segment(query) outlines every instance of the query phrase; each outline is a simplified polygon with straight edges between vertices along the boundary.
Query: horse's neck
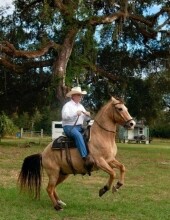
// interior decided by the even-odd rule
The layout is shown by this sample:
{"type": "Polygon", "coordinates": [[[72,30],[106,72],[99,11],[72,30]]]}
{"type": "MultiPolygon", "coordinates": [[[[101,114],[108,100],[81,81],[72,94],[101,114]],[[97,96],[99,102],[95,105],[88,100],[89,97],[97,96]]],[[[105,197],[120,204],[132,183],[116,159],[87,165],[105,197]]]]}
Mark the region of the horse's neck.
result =
{"type": "Polygon", "coordinates": [[[98,113],[95,118],[96,121],[99,125],[107,130],[111,131],[115,131],[116,133],[116,124],[112,118],[111,120],[111,118],[108,113],[109,113],[110,109],[109,110],[109,106],[105,106],[105,107],[101,109],[98,113]]]}
{"type": "Polygon", "coordinates": [[[95,119],[98,125],[102,128],[103,128],[103,130],[109,131],[113,133],[116,132],[116,124],[108,118],[106,117],[99,117],[101,118],[97,118],[95,119]]]}

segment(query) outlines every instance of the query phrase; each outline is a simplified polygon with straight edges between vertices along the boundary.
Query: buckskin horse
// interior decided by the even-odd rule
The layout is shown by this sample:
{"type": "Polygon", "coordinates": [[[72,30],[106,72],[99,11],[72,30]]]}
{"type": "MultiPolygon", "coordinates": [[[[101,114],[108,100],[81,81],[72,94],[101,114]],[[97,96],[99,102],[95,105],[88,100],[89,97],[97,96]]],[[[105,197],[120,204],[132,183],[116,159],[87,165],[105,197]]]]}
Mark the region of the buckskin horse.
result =
{"type": "MultiPolygon", "coordinates": [[[[116,130],[116,124],[122,125],[128,129],[133,129],[136,123],[128,112],[126,107],[123,102],[116,98],[112,97],[110,101],[105,105],[101,109],[97,114],[95,118],[90,130],[90,138],[88,142],[88,147],[90,156],[92,157],[95,163],[92,171],[100,169],[109,174],[109,178],[105,186],[99,190],[99,196],[101,196],[105,193],[112,187],[112,192],[117,191],[124,183],[125,170],[125,166],[121,163],[115,158],[117,153],[117,146],[115,142],[116,130]],[[113,187],[112,184],[115,178],[115,172],[114,167],[120,170],[120,176],[118,182],[113,187]]],[[[59,199],[58,195],[55,190],[58,184],[62,183],[69,175],[69,174],[73,174],[73,169],[69,164],[67,159],[66,150],[52,150],[52,141],[44,150],[42,153],[31,155],[25,158],[23,162],[21,170],[18,178],[18,182],[21,190],[26,189],[33,194],[35,198],[39,198],[42,179],[42,173],[43,167],[48,175],[49,180],[47,188],[47,192],[52,202],[54,207],[57,211],[62,210],[65,203],[59,199]]],[[[86,174],[87,172],[84,167],[84,162],[79,153],[77,148],[69,148],[72,165],[77,174],[86,174]]]]}

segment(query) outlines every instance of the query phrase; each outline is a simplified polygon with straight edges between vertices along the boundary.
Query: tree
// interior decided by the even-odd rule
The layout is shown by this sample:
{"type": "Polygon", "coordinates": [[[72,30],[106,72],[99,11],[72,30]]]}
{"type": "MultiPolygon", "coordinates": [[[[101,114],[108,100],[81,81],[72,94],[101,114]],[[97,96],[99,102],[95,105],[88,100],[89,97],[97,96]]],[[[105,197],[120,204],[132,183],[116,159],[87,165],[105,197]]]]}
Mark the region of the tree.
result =
{"type": "MultiPolygon", "coordinates": [[[[109,92],[111,96],[112,94],[116,94],[120,97],[124,98],[132,115],[138,119],[145,118],[148,124],[152,124],[158,118],[161,111],[166,107],[168,107],[168,99],[170,92],[170,72],[164,63],[166,63],[163,57],[158,58],[158,56],[154,58],[142,48],[139,48],[133,52],[125,50],[124,46],[118,47],[112,44],[104,47],[100,52],[98,56],[98,62],[103,68],[107,73],[112,72],[114,66],[114,76],[113,74],[106,79],[102,80],[98,75],[95,80],[94,78],[95,86],[92,93],[90,100],[94,105],[94,94],[98,98],[95,104],[95,108],[98,109],[102,104],[104,100],[103,96],[108,99],[109,92]],[[109,58],[114,57],[114,60],[109,58]],[[100,80],[96,83],[95,81],[100,80]]],[[[156,49],[156,45],[152,45],[153,50],[162,53],[164,49],[163,48],[161,52],[157,44],[157,51],[156,49]]]]}
{"type": "MultiPolygon", "coordinates": [[[[169,56],[168,41],[169,32],[166,31],[169,24],[169,14],[170,10],[168,1],[161,2],[156,0],[138,1],[114,1],[110,0],[106,1],[96,0],[76,1],[62,0],[15,0],[15,8],[14,15],[0,18],[2,25],[0,35],[1,42],[0,46],[1,52],[1,57],[0,62],[4,69],[0,73],[10,77],[12,85],[19,80],[21,81],[21,86],[19,90],[25,89],[24,98],[16,103],[14,111],[19,111],[18,108],[21,108],[21,103],[24,103],[22,110],[28,101],[32,104],[30,108],[34,110],[40,99],[44,102],[50,84],[50,94],[52,98],[55,95],[60,103],[63,103],[67,91],[72,82],[77,82],[82,81],[94,84],[95,80],[99,78],[113,84],[115,88],[127,88],[127,78],[134,77],[147,67],[153,68],[155,60],[165,68],[169,56]],[[104,57],[111,46],[111,53],[118,56],[110,56],[106,63],[104,57]],[[154,5],[159,5],[159,10],[150,14],[150,8],[154,5]],[[33,96],[26,99],[26,95],[33,90],[33,96]],[[160,24],[158,20],[163,16],[163,20],[160,24]],[[27,84],[22,83],[26,79],[27,84]],[[26,89],[24,85],[28,86],[26,89]]],[[[8,95],[7,85],[3,85],[3,97],[8,95]]],[[[12,91],[15,96],[18,92],[12,91]]],[[[167,65],[166,69],[170,69],[167,65]]]]}

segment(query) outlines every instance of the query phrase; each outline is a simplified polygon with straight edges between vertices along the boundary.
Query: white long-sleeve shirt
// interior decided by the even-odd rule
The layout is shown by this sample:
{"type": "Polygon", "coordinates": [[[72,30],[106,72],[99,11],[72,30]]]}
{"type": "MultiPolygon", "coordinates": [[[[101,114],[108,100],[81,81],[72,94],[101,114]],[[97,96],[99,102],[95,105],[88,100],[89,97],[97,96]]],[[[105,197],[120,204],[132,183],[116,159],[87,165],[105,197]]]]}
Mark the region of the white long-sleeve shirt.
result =
{"type": "MultiPolygon", "coordinates": [[[[62,126],[69,125],[74,125],[78,116],[77,113],[77,111],[81,111],[86,112],[86,111],[82,104],[78,103],[76,103],[72,100],[71,100],[65,104],[62,109],[62,126]]],[[[82,113],[79,117],[77,122],[76,125],[82,125],[84,120],[88,117],[86,115],[82,113]]]]}

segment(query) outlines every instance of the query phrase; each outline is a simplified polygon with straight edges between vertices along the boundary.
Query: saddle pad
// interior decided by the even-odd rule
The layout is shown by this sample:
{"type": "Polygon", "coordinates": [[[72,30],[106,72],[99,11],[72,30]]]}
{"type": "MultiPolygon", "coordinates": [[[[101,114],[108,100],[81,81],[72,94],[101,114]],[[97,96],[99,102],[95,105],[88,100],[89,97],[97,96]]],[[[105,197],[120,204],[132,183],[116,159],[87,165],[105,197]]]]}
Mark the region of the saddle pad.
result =
{"type": "Polygon", "coordinates": [[[68,148],[75,148],[75,146],[73,140],[68,138],[69,137],[63,136],[61,136],[59,137],[53,141],[52,145],[52,149],[57,149],[55,150],[65,148],[67,147],[68,148]]]}

